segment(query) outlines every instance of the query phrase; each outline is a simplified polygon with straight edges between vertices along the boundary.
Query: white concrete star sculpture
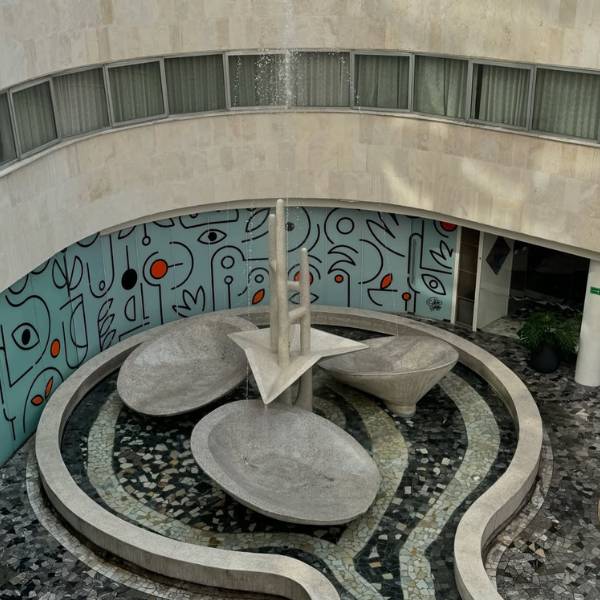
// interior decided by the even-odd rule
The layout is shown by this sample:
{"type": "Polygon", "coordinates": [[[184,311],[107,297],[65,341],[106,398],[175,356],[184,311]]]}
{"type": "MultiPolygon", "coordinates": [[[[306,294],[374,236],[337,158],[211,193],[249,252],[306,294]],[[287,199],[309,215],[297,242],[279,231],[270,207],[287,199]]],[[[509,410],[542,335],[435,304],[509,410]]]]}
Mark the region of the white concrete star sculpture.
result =
{"type": "Polygon", "coordinates": [[[289,402],[289,390],[295,381],[301,378],[297,405],[308,410],[312,410],[312,379],[311,368],[322,358],[368,348],[365,344],[311,328],[310,311],[310,275],[307,249],[303,247],[300,253],[300,281],[287,281],[287,251],[284,206],[283,199],[277,202],[275,215],[269,216],[270,328],[261,330],[232,333],[228,336],[244,350],[264,403],[268,404],[282,395],[289,402]],[[290,292],[297,292],[300,300],[299,306],[290,309],[288,299],[290,292]]]}
{"type": "Polygon", "coordinates": [[[292,325],[290,333],[290,353],[288,365],[283,367],[279,364],[277,352],[273,352],[271,348],[271,335],[269,329],[240,332],[229,334],[230,338],[234,341],[244,350],[264,403],[269,404],[289,388],[303,375],[322,358],[364,349],[367,345],[312,328],[310,330],[310,351],[306,353],[301,352],[300,337],[300,325],[292,325]]]}

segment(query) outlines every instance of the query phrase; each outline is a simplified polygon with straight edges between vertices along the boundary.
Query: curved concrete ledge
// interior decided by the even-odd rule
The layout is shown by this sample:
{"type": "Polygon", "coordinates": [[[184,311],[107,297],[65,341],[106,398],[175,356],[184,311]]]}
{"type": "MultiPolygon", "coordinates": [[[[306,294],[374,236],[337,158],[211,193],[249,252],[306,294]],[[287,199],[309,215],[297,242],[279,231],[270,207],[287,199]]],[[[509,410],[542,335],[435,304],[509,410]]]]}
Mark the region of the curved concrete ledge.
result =
{"type": "MultiPolygon", "coordinates": [[[[506,472],[481,496],[473,504],[462,517],[456,532],[454,544],[455,574],[457,586],[463,600],[503,600],[485,571],[483,553],[494,536],[520,509],[534,487],[542,450],[543,434],[543,423],[535,401],[526,387],[515,373],[491,354],[469,341],[432,325],[416,322],[404,317],[360,309],[314,306],[312,312],[313,323],[322,325],[347,326],[350,321],[352,327],[388,334],[417,333],[431,335],[447,342],[458,351],[460,361],[487,381],[500,396],[510,413],[518,429],[519,439],[513,458],[506,472]]],[[[247,315],[256,324],[262,325],[267,323],[266,315],[245,310],[236,312],[247,315]]]]}
{"type": "MultiPolygon", "coordinates": [[[[166,576],[208,585],[276,594],[295,600],[339,598],[337,592],[324,576],[304,563],[284,556],[255,554],[202,547],[170,539],[139,528],[126,522],[97,505],[77,485],[70,475],[60,453],[60,442],[65,424],[76,406],[93,386],[118,366],[135,346],[156,334],[155,329],[130,338],[91,359],[58,388],[41,417],[36,438],[36,453],[43,485],[53,505],[72,527],[102,548],[133,563],[166,576]]],[[[534,485],[542,447],[542,421],[535,402],[526,387],[510,369],[486,351],[450,332],[402,317],[367,310],[314,306],[313,323],[325,325],[348,325],[349,319],[353,327],[390,334],[408,332],[434,336],[451,344],[459,353],[460,361],[488,381],[502,398],[519,429],[519,439],[513,459],[504,475],[471,506],[459,523],[454,546],[456,581],[462,597],[467,600],[502,600],[485,571],[482,553],[493,536],[519,509],[534,485]]],[[[259,325],[268,323],[266,309],[237,309],[227,313],[242,315],[259,325]]],[[[173,325],[162,326],[161,332],[173,325]]]]}
{"type": "MultiPolygon", "coordinates": [[[[76,406],[90,389],[119,366],[133,349],[156,334],[156,329],[132,337],[95,356],[80,368],[57,389],[39,423],[35,444],[35,451],[43,486],[52,504],[64,519],[77,531],[101,548],[123,559],[153,572],[175,579],[211,586],[278,595],[293,600],[339,600],[339,595],[330,582],[315,569],[298,560],[280,555],[257,554],[203,547],[171,539],[138,527],[120,518],[98,505],[81,490],[71,476],[62,458],[60,444],[64,427],[76,406]]],[[[175,324],[170,324],[159,328],[163,331],[175,324]]]]}

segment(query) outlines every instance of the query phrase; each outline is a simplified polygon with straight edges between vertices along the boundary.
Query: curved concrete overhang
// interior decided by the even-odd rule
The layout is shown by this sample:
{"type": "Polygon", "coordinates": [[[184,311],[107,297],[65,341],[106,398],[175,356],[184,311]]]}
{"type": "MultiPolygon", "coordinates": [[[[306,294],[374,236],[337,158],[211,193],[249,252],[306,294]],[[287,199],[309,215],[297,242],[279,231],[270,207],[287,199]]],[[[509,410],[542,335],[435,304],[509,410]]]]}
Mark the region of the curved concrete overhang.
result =
{"type": "Polygon", "coordinates": [[[461,0],[212,0],[67,0],[47,2],[36,0],[0,1],[0,89],[39,76],[84,65],[148,56],[211,50],[269,48],[347,48],[404,50],[590,68],[598,68],[600,48],[600,13],[595,0],[527,0],[461,0]]]}
{"type": "MultiPolygon", "coordinates": [[[[61,452],[62,433],[72,412],[90,389],[116,368],[138,344],[175,325],[169,324],[129,338],[92,358],[60,385],[44,410],[37,430],[35,448],[42,483],[53,505],[74,529],[102,548],[128,561],[163,575],[201,584],[271,593],[298,600],[334,600],[339,596],[327,579],[315,569],[289,557],[229,551],[180,542],[137,527],[100,507],[77,486],[64,463],[61,452]]],[[[534,486],[542,447],[543,428],[540,414],[530,393],[517,376],[499,360],[471,342],[448,331],[399,316],[365,310],[334,307],[314,306],[311,314],[315,324],[346,326],[350,319],[353,327],[394,335],[409,333],[434,336],[451,344],[459,353],[459,360],[489,382],[499,394],[513,418],[519,433],[517,446],[510,464],[504,474],[474,502],[461,519],[454,540],[455,577],[463,600],[502,600],[486,573],[482,553],[496,532],[517,513],[534,486]]],[[[268,324],[268,314],[265,309],[244,309],[226,312],[249,318],[258,325],[268,324]]]]}
{"type": "Polygon", "coordinates": [[[600,212],[597,207],[600,188],[600,151],[593,146],[428,119],[349,110],[335,111],[217,113],[185,118],[176,118],[117,129],[66,142],[5,169],[0,176],[0,237],[5,257],[0,275],[0,290],[5,289],[59,250],[96,232],[166,215],[240,205],[255,206],[281,196],[297,199],[300,204],[344,205],[440,218],[596,258],[600,257],[600,212]]]}

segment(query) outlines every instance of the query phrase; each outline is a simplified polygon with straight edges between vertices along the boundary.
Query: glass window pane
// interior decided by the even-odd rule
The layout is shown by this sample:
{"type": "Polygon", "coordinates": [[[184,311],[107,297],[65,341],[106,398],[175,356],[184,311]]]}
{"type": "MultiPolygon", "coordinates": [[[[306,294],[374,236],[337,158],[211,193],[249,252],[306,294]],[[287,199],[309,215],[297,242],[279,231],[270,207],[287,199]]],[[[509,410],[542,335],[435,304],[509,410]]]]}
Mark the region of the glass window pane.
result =
{"type": "Polygon", "coordinates": [[[402,56],[368,55],[355,55],[355,101],[358,106],[385,108],[408,109],[409,83],[409,58],[402,56]]]}
{"type": "Polygon", "coordinates": [[[597,140],[599,134],[600,112],[600,75],[545,69],[538,69],[536,76],[536,85],[533,121],[533,129],[541,131],[597,140]]]}
{"type": "Polygon", "coordinates": [[[286,64],[285,55],[280,54],[247,55],[229,56],[229,68],[231,99],[231,103],[233,107],[254,106],[263,106],[284,105],[286,96],[285,90],[286,75],[289,71],[289,63],[286,64]]]}
{"type": "Polygon", "coordinates": [[[9,109],[8,99],[6,94],[2,94],[0,97],[0,164],[7,162],[16,158],[16,153],[9,109]]]}
{"type": "Polygon", "coordinates": [[[112,68],[109,71],[112,102],[115,122],[122,122],[137,119],[149,118],[164,113],[160,67],[159,61],[112,68]]]}
{"type": "Polygon", "coordinates": [[[473,65],[473,90],[472,115],[474,119],[487,122],[519,127],[525,127],[527,123],[527,108],[529,89],[530,73],[529,69],[480,64],[473,65]]]}
{"type": "Polygon", "coordinates": [[[57,134],[54,117],[49,83],[45,82],[14,93],[13,97],[16,121],[22,152],[27,152],[44,145],[57,138],[57,134]]]}
{"type": "Polygon", "coordinates": [[[349,54],[345,53],[311,52],[300,52],[291,55],[291,69],[293,85],[292,90],[291,104],[296,106],[315,107],[338,107],[349,106],[350,88],[349,54]]]}
{"type": "Polygon", "coordinates": [[[465,118],[466,89],[468,66],[468,61],[436,57],[415,56],[414,110],[418,112],[456,118],[465,118]]]}
{"type": "Polygon", "coordinates": [[[57,77],[54,82],[57,118],[62,136],[67,137],[107,127],[109,123],[107,106],[102,69],[93,69],[57,77]]]}
{"type": "Polygon", "coordinates": [[[174,114],[179,113],[190,113],[222,109],[225,109],[225,97],[223,63],[222,55],[210,55],[205,56],[177,58],[165,60],[165,65],[170,112],[174,114]]]}

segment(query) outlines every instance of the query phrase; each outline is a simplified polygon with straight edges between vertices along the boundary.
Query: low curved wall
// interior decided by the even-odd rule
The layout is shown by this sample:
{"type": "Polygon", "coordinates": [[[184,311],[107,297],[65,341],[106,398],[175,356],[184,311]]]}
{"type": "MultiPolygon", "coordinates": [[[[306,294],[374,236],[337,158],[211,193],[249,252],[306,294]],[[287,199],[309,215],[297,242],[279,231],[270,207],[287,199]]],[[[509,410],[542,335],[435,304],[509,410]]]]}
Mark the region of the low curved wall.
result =
{"type": "MultiPolygon", "coordinates": [[[[55,388],[86,360],[132,334],[183,317],[211,311],[251,305],[259,306],[269,302],[267,256],[267,209],[237,209],[171,218],[124,229],[105,236],[95,235],[70,246],[43,263],[0,295],[0,398],[3,411],[0,417],[0,464],[35,430],[41,411],[55,388]]],[[[306,246],[310,250],[312,302],[415,314],[449,320],[451,313],[457,228],[449,223],[351,209],[293,208],[287,211],[290,277],[296,273],[299,247],[306,246]]]]}
{"type": "MultiPolygon", "coordinates": [[[[60,444],[63,429],[70,415],[87,391],[122,362],[127,354],[139,343],[149,338],[154,332],[146,332],[125,341],[92,359],[61,386],[43,414],[36,440],[36,454],[44,487],[57,510],[74,528],[103,548],[125,559],[165,575],[205,584],[276,593],[292,598],[323,600],[336,598],[337,593],[325,585],[323,576],[314,570],[285,557],[271,556],[265,561],[262,556],[202,547],[179,542],[137,528],[96,505],[74,482],[62,458],[60,444]]],[[[454,547],[456,581],[464,600],[502,600],[486,573],[481,552],[498,529],[516,513],[534,485],[542,446],[542,421],[534,400],[520,379],[496,358],[472,343],[449,332],[400,317],[363,310],[319,307],[312,312],[315,324],[346,325],[391,334],[407,332],[430,335],[445,340],[457,349],[461,361],[492,384],[512,414],[519,431],[519,439],[512,461],[505,473],[466,512],[457,529],[454,547]]],[[[267,324],[268,316],[265,309],[237,309],[234,313],[251,319],[258,324],[267,324]]]]}

